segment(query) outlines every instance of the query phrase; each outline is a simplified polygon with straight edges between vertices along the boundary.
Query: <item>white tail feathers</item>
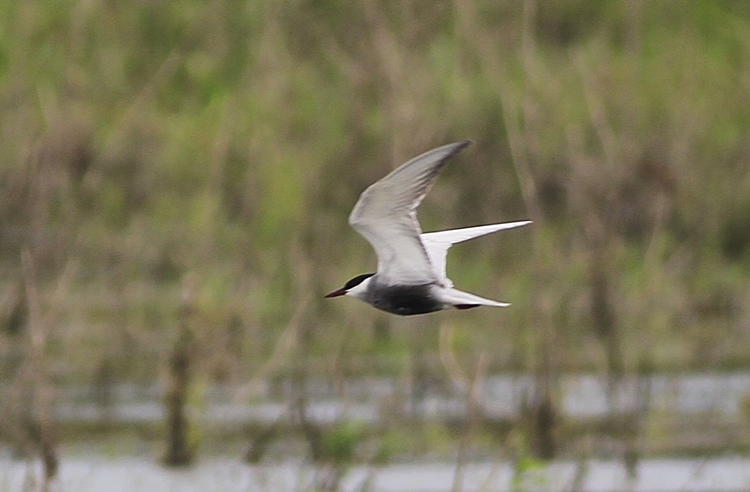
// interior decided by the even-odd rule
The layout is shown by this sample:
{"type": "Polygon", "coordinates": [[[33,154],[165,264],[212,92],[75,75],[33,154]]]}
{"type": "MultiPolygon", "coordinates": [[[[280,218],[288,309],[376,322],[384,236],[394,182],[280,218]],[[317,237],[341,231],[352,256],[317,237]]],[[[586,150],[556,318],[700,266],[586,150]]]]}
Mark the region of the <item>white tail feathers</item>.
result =
{"type": "Polygon", "coordinates": [[[442,302],[456,306],[470,306],[477,305],[497,307],[508,307],[510,304],[487,299],[462,291],[452,288],[447,288],[445,289],[440,289],[438,296],[442,302]]]}

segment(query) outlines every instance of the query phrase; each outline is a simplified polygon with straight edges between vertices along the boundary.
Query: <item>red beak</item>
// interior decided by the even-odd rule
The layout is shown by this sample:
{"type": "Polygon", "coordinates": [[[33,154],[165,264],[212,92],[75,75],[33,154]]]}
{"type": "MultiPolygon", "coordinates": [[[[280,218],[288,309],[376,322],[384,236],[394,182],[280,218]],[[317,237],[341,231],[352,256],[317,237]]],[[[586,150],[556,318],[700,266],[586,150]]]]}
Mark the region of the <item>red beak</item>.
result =
{"type": "Polygon", "coordinates": [[[346,290],[344,289],[338,289],[326,295],[325,298],[329,298],[341,296],[346,294],[346,290]]]}

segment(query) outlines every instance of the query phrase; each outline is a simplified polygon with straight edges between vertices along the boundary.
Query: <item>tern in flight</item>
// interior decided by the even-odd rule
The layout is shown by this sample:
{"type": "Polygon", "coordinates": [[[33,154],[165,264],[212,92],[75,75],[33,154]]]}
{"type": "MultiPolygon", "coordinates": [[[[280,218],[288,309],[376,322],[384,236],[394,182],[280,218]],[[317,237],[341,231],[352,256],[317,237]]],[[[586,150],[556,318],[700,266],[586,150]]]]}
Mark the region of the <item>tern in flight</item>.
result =
{"type": "Polygon", "coordinates": [[[326,298],[349,295],[384,311],[404,316],[428,313],[450,308],[467,309],[482,306],[505,307],[509,304],[487,299],[455,289],[446,275],[446,260],[448,249],[454,244],[484,235],[529,224],[532,221],[521,221],[426,233],[422,233],[417,217],[417,209],[449,159],[473,142],[468,140],[436,148],[410,160],[367,188],[360,196],[349,217],[349,224],[372,245],[378,258],[377,272],[359,275],[348,281],[343,287],[328,294],[326,298]]]}

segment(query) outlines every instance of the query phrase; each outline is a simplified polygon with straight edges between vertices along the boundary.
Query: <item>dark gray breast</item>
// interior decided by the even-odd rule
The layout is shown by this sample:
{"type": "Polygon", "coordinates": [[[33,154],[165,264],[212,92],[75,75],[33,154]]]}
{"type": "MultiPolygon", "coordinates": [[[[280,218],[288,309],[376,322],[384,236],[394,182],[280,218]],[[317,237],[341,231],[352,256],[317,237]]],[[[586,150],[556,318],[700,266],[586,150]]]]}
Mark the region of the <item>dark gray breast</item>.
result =
{"type": "Polygon", "coordinates": [[[375,307],[387,312],[404,316],[430,313],[444,309],[444,305],[433,296],[431,291],[433,284],[390,286],[384,286],[375,284],[370,288],[368,301],[375,307]]]}

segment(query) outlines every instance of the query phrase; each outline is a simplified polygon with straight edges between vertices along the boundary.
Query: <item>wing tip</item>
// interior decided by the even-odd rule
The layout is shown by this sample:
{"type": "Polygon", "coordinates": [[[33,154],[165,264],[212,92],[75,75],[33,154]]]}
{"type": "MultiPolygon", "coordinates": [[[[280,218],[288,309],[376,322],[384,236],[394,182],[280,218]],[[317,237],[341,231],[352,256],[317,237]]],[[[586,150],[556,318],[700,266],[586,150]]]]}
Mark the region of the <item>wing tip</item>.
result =
{"type": "Polygon", "coordinates": [[[475,142],[474,140],[470,139],[466,139],[461,141],[452,144],[456,146],[456,148],[455,152],[459,152],[466,148],[467,147],[474,144],[475,142]]]}

